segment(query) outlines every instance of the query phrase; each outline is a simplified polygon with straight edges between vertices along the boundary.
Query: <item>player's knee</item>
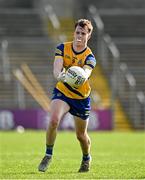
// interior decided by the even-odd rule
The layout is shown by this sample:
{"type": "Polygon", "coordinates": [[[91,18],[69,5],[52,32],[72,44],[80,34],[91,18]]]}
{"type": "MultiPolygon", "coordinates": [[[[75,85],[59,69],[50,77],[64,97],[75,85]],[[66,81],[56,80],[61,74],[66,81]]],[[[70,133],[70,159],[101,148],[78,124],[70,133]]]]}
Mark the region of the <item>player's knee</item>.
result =
{"type": "Polygon", "coordinates": [[[59,121],[54,120],[52,121],[50,121],[50,127],[53,129],[57,129],[58,125],[59,125],[58,122],[59,121]]]}
{"type": "Polygon", "coordinates": [[[50,119],[50,127],[54,129],[56,129],[58,127],[59,123],[59,119],[57,115],[53,115],[50,119]]]}

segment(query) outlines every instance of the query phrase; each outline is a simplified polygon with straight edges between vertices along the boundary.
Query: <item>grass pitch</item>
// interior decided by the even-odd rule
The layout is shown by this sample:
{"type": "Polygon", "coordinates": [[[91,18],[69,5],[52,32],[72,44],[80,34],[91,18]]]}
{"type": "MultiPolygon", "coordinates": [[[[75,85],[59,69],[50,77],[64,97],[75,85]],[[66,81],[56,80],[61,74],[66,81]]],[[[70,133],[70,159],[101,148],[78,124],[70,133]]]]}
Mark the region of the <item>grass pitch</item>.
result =
{"type": "Polygon", "coordinates": [[[79,144],[75,136],[75,132],[63,132],[59,131],[54,149],[54,155],[53,160],[47,172],[43,173],[37,171],[38,164],[43,156],[45,151],[45,131],[26,131],[23,133],[19,133],[15,131],[8,132],[0,132],[0,179],[145,179],[145,132],[89,132],[92,142],[92,149],[91,153],[93,158],[92,165],[90,172],[86,173],[76,173],[80,165],[81,157],[81,153],[79,144]]]}

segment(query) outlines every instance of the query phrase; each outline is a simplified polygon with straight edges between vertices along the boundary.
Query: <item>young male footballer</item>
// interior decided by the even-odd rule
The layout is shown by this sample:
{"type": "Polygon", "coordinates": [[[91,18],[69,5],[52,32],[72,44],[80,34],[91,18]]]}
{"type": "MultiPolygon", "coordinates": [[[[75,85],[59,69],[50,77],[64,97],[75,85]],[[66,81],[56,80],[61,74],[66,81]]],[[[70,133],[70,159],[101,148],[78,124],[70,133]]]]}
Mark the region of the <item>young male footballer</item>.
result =
{"type": "Polygon", "coordinates": [[[96,60],[91,50],[87,45],[89,39],[90,39],[93,27],[90,21],[86,19],[80,19],[76,22],[75,27],[73,41],[71,42],[67,42],[60,44],[56,47],[55,57],[53,69],[54,76],[58,81],[55,88],[54,88],[52,100],[50,106],[50,122],[47,130],[46,137],[46,150],[45,155],[39,165],[37,170],[44,172],[46,171],[52,159],[53,153],[53,149],[57,133],[57,129],[61,120],[66,113],[69,112],[74,116],[75,122],[75,129],[77,138],[80,143],[82,154],[82,159],[80,167],[78,172],[86,172],[90,170],[91,157],[90,152],[91,142],[87,132],[87,128],[89,119],[90,107],[90,99],[89,95],[91,90],[88,79],[90,76],[92,71],[96,64],[96,60]],[[65,80],[66,70],[72,66],[78,66],[84,69],[86,79],[85,82],[80,81],[76,82],[79,84],[77,88],[69,85],[65,80]]]}

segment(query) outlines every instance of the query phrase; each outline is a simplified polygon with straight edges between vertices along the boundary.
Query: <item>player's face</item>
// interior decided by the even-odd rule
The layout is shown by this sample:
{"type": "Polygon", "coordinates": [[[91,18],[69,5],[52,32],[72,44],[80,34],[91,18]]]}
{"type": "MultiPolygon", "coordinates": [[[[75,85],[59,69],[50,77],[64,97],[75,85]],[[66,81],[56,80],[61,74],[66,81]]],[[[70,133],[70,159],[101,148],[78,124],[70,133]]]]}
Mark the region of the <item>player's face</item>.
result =
{"type": "Polygon", "coordinates": [[[86,47],[88,41],[90,37],[90,35],[89,35],[87,27],[82,28],[81,26],[77,26],[74,33],[74,43],[76,46],[85,47],[86,47]]]}

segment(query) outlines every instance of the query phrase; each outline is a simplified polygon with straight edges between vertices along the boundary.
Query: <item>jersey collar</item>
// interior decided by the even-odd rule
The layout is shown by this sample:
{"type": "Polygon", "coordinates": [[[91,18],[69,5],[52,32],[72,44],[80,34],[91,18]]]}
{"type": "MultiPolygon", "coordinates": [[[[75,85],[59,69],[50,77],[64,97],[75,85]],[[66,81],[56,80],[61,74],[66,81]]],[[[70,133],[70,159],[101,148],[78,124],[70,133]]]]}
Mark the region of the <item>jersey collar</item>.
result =
{"type": "Polygon", "coordinates": [[[73,47],[73,42],[71,46],[72,47],[72,51],[77,55],[83,53],[87,48],[87,47],[81,51],[79,52],[75,51],[73,47]]]}

